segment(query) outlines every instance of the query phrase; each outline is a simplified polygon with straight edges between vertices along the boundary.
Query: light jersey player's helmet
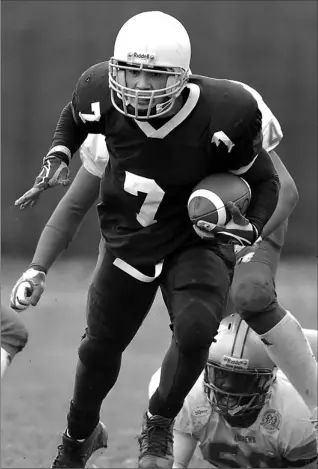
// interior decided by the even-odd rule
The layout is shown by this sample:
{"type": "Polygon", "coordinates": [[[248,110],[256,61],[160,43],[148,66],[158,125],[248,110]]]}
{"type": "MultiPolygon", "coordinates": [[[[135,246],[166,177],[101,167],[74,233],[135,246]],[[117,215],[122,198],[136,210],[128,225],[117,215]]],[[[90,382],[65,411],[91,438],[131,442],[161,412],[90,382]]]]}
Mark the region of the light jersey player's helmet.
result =
{"type": "Polygon", "coordinates": [[[175,18],[159,11],[149,11],[137,15],[128,20],[121,28],[116,38],[113,57],[109,61],[109,82],[112,103],[117,110],[127,116],[140,119],[148,119],[164,115],[171,110],[176,99],[180,94],[185,86],[189,77],[191,52],[190,40],[187,32],[183,25],[175,18]],[[136,70],[136,66],[140,70],[156,73],[165,74],[167,78],[165,87],[159,90],[138,90],[126,87],[125,71],[129,69],[136,70]],[[139,108],[140,98],[143,104],[149,100],[148,107],[143,106],[143,110],[139,108]],[[164,98],[164,102],[156,103],[157,98],[164,98]],[[120,101],[115,100],[116,94],[120,101]],[[132,99],[134,104],[130,106],[132,99]]]}
{"type": "Polygon", "coordinates": [[[208,360],[204,375],[204,389],[213,408],[219,413],[227,417],[246,417],[257,410],[261,409],[271,396],[271,389],[276,376],[277,367],[267,354],[265,347],[256,333],[242,320],[238,314],[232,314],[222,320],[216,337],[210,348],[208,360]]]}

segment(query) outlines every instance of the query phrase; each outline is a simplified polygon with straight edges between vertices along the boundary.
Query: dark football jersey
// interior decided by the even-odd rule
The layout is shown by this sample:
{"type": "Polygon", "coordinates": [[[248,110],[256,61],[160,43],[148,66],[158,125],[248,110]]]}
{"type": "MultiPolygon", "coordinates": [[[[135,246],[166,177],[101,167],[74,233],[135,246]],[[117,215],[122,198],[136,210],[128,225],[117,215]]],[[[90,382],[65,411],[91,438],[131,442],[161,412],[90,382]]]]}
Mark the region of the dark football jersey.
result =
{"type": "Polygon", "coordinates": [[[139,121],[125,116],[117,111],[111,103],[108,82],[108,62],[103,62],[88,69],[79,79],[73,97],[73,116],[78,125],[87,129],[87,133],[100,133],[105,135],[109,154],[109,162],[101,181],[100,202],[98,209],[102,233],[116,256],[133,265],[157,263],[191,236],[196,236],[187,213],[187,202],[193,188],[201,179],[212,173],[231,170],[245,170],[252,163],[260,148],[262,142],[260,137],[261,115],[255,98],[239,84],[226,80],[222,80],[192,75],[184,93],[184,103],[179,112],[169,119],[160,117],[146,121],[139,121]]]}

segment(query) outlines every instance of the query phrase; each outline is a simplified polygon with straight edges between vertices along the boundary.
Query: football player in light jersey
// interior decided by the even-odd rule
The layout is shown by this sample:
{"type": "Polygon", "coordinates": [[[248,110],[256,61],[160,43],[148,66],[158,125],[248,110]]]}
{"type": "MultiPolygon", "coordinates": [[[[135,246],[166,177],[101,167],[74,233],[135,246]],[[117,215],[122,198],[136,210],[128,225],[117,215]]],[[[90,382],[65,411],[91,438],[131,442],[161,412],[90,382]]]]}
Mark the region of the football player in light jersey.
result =
{"type": "Polygon", "coordinates": [[[1,304],[1,378],[3,377],[16,354],[24,348],[28,340],[28,332],[16,311],[3,304],[1,304]]]}
{"type": "MultiPolygon", "coordinates": [[[[236,314],[232,314],[221,321],[219,332],[210,348],[209,358],[205,369],[186,398],[174,426],[174,461],[173,468],[187,468],[198,444],[204,460],[216,467],[239,468],[279,468],[296,467],[317,468],[317,444],[313,427],[310,422],[310,412],[298,393],[285,376],[269,358],[264,346],[255,332],[236,314]]],[[[160,369],[152,377],[149,387],[150,397],[155,390],[160,379],[160,369]]],[[[315,338],[316,343],[311,347],[317,351],[317,331],[311,331],[315,338]]]]}
{"type": "MultiPolygon", "coordinates": [[[[261,113],[253,96],[241,84],[189,74],[190,58],[190,42],[186,30],[175,18],[160,12],[146,12],[135,16],[126,22],[116,37],[114,55],[109,61],[92,66],[79,78],[71,101],[62,111],[49,152],[33,188],[17,201],[16,205],[31,206],[42,191],[65,181],[64,173],[71,157],[90,133],[107,135],[109,162],[102,177],[98,210],[102,239],[99,257],[88,295],[87,310],[88,327],[80,346],[74,391],[62,444],[52,467],[84,467],[93,450],[106,445],[107,434],[99,419],[100,406],[118,378],[122,353],[133,338],[150,308],[159,286],[163,293],[173,328],[171,345],[163,361],[160,384],[149,402],[140,439],[139,468],[171,467],[173,459],[172,448],[172,431],[174,419],[181,408],[185,397],[197,379],[206,363],[210,346],[224,311],[236,261],[232,242],[248,247],[255,242],[276,208],[279,190],[279,179],[269,155],[262,147],[261,113]],[[236,222],[221,230],[226,236],[216,229],[213,234],[203,229],[201,221],[197,223],[201,236],[197,235],[187,215],[187,201],[194,186],[208,174],[227,171],[244,176],[252,189],[252,200],[245,218],[232,209],[236,222]]],[[[311,361],[311,350],[297,321],[282,308],[276,308],[262,315],[252,310],[246,318],[271,346],[271,354],[280,356],[284,371],[294,375],[302,368],[301,388],[311,406],[316,398],[313,382],[317,365],[311,361]],[[300,347],[293,356],[284,339],[286,335],[300,347]]],[[[46,276],[41,266],[33,265],[30,280],[46,276]]]]}

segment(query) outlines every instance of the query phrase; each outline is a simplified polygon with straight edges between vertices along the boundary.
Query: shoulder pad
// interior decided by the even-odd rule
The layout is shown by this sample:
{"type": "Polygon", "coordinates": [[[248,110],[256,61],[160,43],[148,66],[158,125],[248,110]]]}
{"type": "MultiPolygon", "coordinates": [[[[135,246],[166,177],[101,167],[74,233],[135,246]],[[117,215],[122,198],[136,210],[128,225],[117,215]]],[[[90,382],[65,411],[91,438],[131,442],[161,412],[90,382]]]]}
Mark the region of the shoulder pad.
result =
{"type": "Polygon", "coordinates": [[[241,85],[248,91],[253,95],[257,102],[259,109],[262,114],[262,121],[263,143],[263,148],[268,152],[272,150],[279,144],[283,137],[283,133],[279,122],[271,110],[264,101],[261,95],[254,89],[248,85],[242,82],[232,81],[233,83],[237,83],[241,85]]]}
{"type": "MultiPolygon", "coordinates": [[[[94,65],[87,69],[80,77],[77,82],[72,101],[73,107],[76,114],[92,115],[92,120],[100,120],[93,117],[99,113],[101,115],[105,114],[111,106],[108,78],[108,62],[106,61],[94,65]]],[[[90,119],[88,116],[88,122],[90,119]]]]}
{"type": "Polygon", "coordinates": [[[196,75],[191,75],[189,81],[191,83],[195,83],[201,88],[201,94],[205,99],[207,105],[211,107],[211,115],[217,116],[220,123],[233,120],[235,117],[240,120],[251,113],[254,113],[257,108],[257,102],[254,96],[238,82],[225,79],[219,79],[196,75]]]}
{"type": "Polygon", "coordinates": [[[105,140],[105,136],[100,134],[89,134],[88,136],[81,146],[79,151],[81,160],[83,165],[88,172],[100,178],[101,178],[108,163],[109,159],[109,155],[106,144],[105,140]]]}

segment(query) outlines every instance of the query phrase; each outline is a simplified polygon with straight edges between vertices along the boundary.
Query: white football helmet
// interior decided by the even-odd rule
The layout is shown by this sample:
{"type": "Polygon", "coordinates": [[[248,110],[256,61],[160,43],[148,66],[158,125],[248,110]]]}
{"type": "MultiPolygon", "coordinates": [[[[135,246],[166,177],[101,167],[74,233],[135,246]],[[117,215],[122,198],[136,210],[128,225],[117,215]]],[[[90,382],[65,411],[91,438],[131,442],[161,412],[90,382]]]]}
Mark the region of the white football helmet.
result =
{"type": "Polygon", "coordinates": [[[204,388],[212,406],[217,412],[227,417],[238,417],[250,415],[254,411],[263,407],[271,395],[271,387],[276,377],[277,367],[269,357],[261,340],[255,332],[242,320],[238,314],[232,314],[222,320],[216,337],[210,348],[208,360],[204,376],[204,388]]]}
{"type": "Polygon", "coordinates": [[[116,38],[113,57],[109,61],[109,83],[112,103],[117,110],[127,116],[140,119],[148,119],[164,115],[172,108],[176,98],[180,95],[188,80],[191,54],[190,40],[187,32],[181,23],[173,17],[159,11],[149,11],[137,15],[128,20],[121,28],[116,38]],[[166,86],[159,90],[138,90],[126,87],[125,70],[136,70],[136,66],[140,70],[163,74],[167,76],[166,86]],[[148,108],[142,112],[138,105],[139,98],[144,103],[149,100],[148,108]],[[156,99],[165,97],[164,101],[156,105],[156,99]],[[132,109],[127,108],[133,98],[134,104],[132,109]],[[121,101],[116,102],[116,95],[121,101]]]}

